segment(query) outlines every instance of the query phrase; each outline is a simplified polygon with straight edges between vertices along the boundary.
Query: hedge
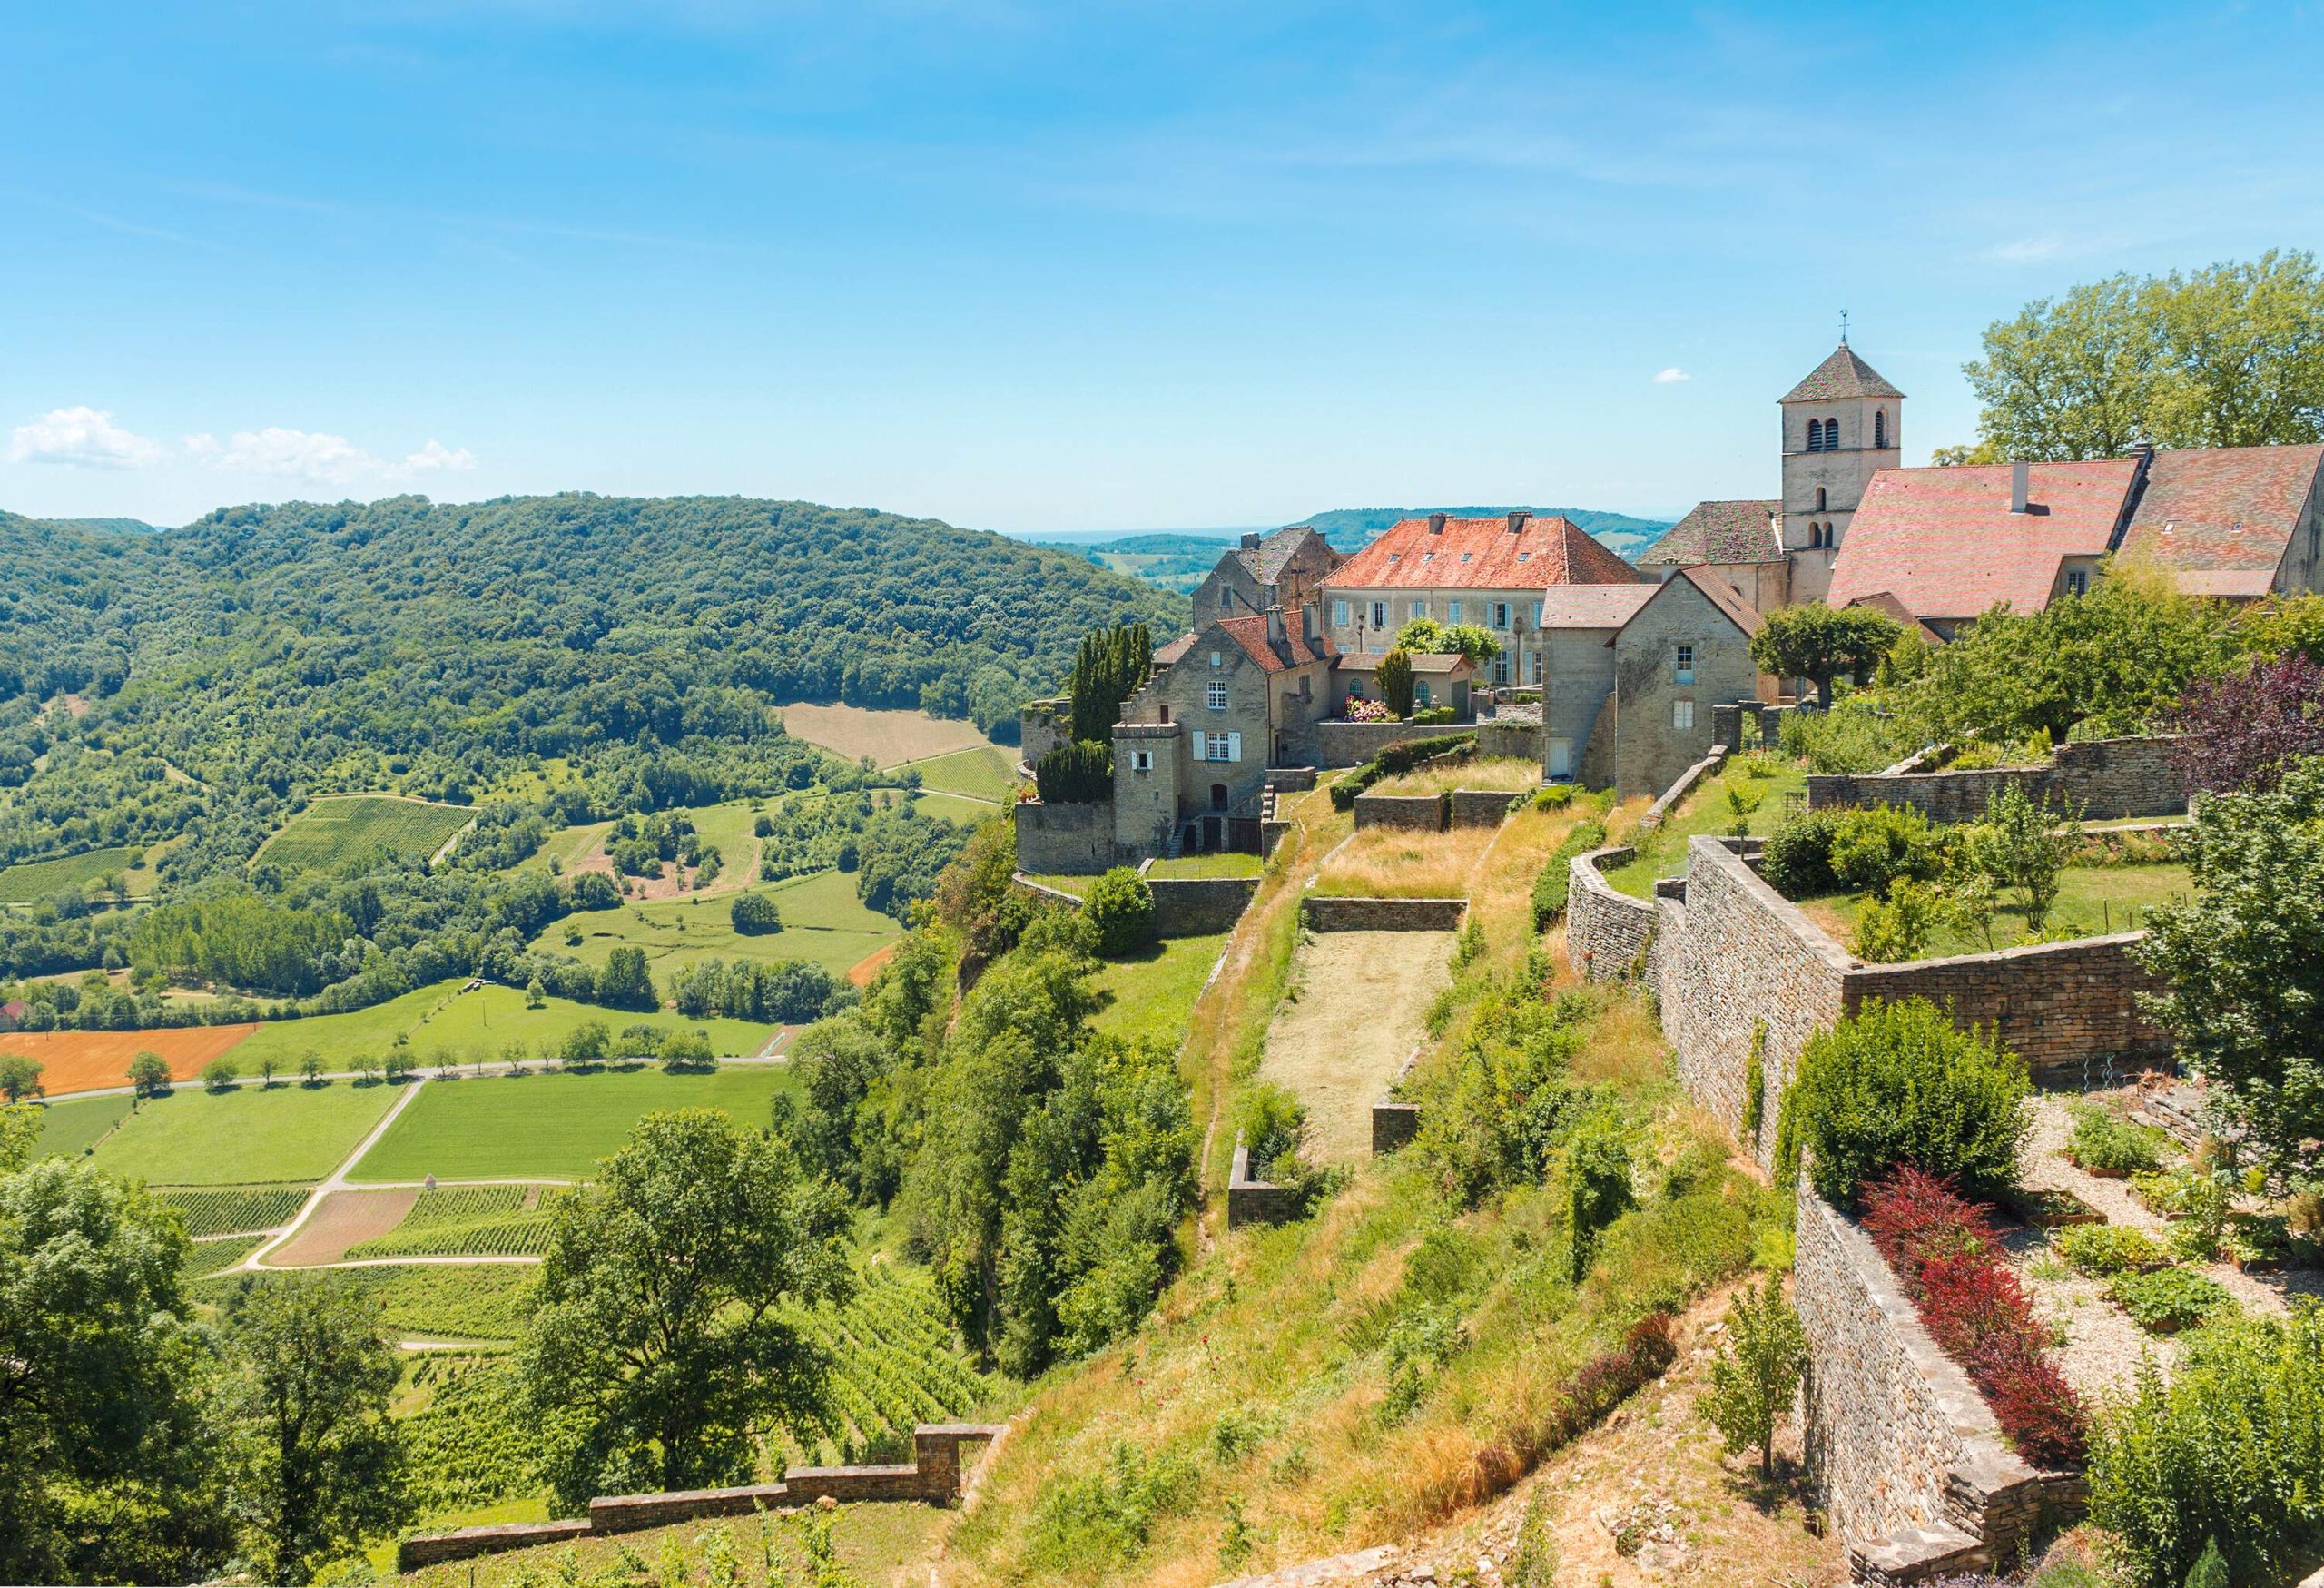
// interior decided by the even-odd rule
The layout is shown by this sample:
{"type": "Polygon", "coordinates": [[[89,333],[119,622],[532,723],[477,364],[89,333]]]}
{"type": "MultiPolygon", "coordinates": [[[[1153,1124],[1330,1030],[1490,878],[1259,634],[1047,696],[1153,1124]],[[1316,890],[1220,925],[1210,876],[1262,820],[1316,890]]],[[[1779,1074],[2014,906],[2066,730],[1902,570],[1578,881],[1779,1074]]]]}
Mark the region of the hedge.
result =
{"type": "Polygon", "coordinates": [[[1332,784],[1329,794],[1335,810],[1350,811],[1358,796],[1380,779],[1410,771],[1423,763],[1462,748],[1473,748],[1477,741],[1473,732],[1406,741],[1385,747],[1370,761],[1332,784]]]}

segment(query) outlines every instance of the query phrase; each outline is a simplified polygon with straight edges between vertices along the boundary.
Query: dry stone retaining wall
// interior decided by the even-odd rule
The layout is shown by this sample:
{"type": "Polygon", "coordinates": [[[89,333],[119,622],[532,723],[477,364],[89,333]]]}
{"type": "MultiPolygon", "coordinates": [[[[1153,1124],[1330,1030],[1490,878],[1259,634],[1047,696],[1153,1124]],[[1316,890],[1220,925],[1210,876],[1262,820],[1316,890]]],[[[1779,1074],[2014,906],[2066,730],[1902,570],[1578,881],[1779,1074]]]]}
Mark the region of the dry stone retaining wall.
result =
{"type": "Polygon", "coordinates": [[[1314,932],[1358,931],[1449,932],[1460,930],[1467,902],[1464,898],[1380,898],[1310,895],[1305,898],[1302,907],[1306,926],[1314,932]]]}
{"type": "Polygon", "coordinates": [[[1602,873],[1634,858],[1635,849],[1619,844],[1581,854],[1571,861],[1566,921],[1569,961],[1585,979],[1600,980],[1625,976],[1645,964],[1656,925],[1654,906],[1616,891],[1602,873]]]}
{"type": "Polygon", "coordinates": [[[1203,878],[1147,878],[1154,897],[1157,936],[1165,938],[1207,935],[1230,930],[1245,911],[1259,885],[1256,876],[1203,878]]]}
{"type": "Polygon", "coordinates": [[[1444,794],[1393,795],[1366,793],[1357,795],[1354,803],[1354,824],[1356,829],[1381,827],[1434,833],[1445,829],[1446,802],[1444,794]]]}
{"type": "Polygon", "coordinates": [[[1523,796],[1505,791],[1456,789],[1449,795],[1449,824],[1453,828],[1498,827],[1508,818],[1514,802],[1523,796]]]}
{"type": "Polygon", "coordinates": [[[1867,775],[1810,775],[1807,781],[1809,809],[1882,804],[1915,806],[1935,821],[1951,823],[1981,819],[1989,797],[2014,783],[2034,800],[2078,807],[2088,821],[2181,814],[2188,809],[2188,790],[2169,759],[2175,739],[2166,735],[2061,745],[2049,765],[1936,771],[1891,771],[1867,775]]]}
{"type": "Polygon", "coordinates": [[[1249,1149],[1238,1135],[1232,1156],[1227,1193],[1227,1223],[1229,1229],[1256,1224],[1278,1224],[1296,1218],[1301,1210],[1299,1194],[1295,1189],[1253,1179],[1249,1168],[1249,1149]]]}
{"type": "Polygon", "coordinates": [[[1847,977],[1846,1008],[1851,1013],[1867,1001],[1923,997],[1951,1011],[1956,1025],[1989,1027],[2001,1045],[2021,1055],[2039,1084],[2080,1087],[2097,1067],[2110,1062],[2127,1067],[2169,1057],[2173,1046],[2168,1035],[2144,1018],[2138,1002],[2139,993],[2162,991],[2163,984],[2139,962],[2132,951],[2144,933],[2132,932],[2060,943],[2034,945],[1980,954],[1854,969],[1847,977]]]}

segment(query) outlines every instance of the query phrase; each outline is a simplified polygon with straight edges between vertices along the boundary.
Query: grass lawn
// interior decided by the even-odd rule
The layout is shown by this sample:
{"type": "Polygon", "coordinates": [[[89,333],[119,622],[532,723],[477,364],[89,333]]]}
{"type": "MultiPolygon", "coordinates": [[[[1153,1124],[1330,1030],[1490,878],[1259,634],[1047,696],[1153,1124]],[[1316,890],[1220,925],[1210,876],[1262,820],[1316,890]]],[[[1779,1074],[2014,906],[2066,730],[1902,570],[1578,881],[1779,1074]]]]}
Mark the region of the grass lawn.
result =
{"type": "Polygon", "coordinates": [[[1191,1010],[1226,941],[1226,933],[1167,940],[1132,958],[1106,963],[1093,981],[1103,1005],[1091,1022],[1094,1030],[1125,1039],[1152,1035],[1174,1050],[1184,1038],[1191,1010]]]}
{"type": "Polygon", "coordinates": [[[1078,897],[1085,897],[1091,885],[1098,880],[1095,875],[1054,873],[1028,873],[1029,880],[1039,885],[1078,897]]]}
{"type": "Polygon", "coordinates": [[[1008,807],[1004,804],[947,793],[923,792],[916,802],[917,808],[925,815],[963,826],[975,826],[1006,814],[1008,807]]]}
{"type": "Polygon", "coordinates": [[[723,1108],[744,1126],[764,1124],[773,1095],[797,1083],[788,1067],[761,1066],[702,1074],[671,1075],[654,1068],[587,1073],[530,1074],[429,1083],[359,1164],[351,1178],[366,1182],[418,1179],[430,1173],[448,1179],[527,1178],[585,1179],[597,1159],[618,1149],[637,1119],[649,1111],[692,1107],[723,1108]]]}
{"type": "Polygon", "coordinates": [[[84,893],[101,876],[119,873],[127,878],[132,897],[146,897],[152,891],[153,873],[149,866],[130,870],[130,861],[141,852],[127,846],[92,850],[74,855],[22,863],[0,869],[0,903],[27,903],[68,893],[84,893]]]}
{"type": "Polygon", "coordinates": [[[1660,827],[1642,836],[1634,833],[1629,841],[1639,850],[1634,859],[1607,873],[1608,881],[1620,891],[1640,898],[1651,898],[1656,879],[1683,873],[1689,840],[1697,835],[1725,835],[1735,820],[1726,793],[1729,784],[1745,792],[1761,794],[1758,807],[1748,818],[1749,834],[1766,836],[1783,822],[1788,794],[1805,791],[1806,767],[1787,766],[1768,778],[1751,778],[1736,770],[1705,780],[1660,827]]]}
{"type": "Polygon", "coordinates": [[[42,1156],[79,1156],[130,1112],[133,1100],[129,1096],[108,1096],[48,1104],[44,1107],[41,1135],[37,1149],[42,1156]]]}
{"type": "Polygon", "coordinates": [[[1384,795],[1422,795],[1461,789],[1502,791],[1513,794],[1541,787],[1544,778],[1539,762],[1522,757],[1477,757],[1460,764],[1438,767],[1425,767],[1379,781],[1366,792],[1384,795]]]}
{"type": "MultiPolygon", "coordinates": [[[[2060,894],[2049,915],[2047,929],[2076,938],[2140,930],[2150,907],[2192,895],[2191,871],[2181,863],[2158,863],[2068,868],[2063,874],[2060,894]]],[[[1982,934],[1965,934],[1949,922],[1938,926],[1920,958],[1938,958],[2010,947],[2026,932],[2026,921],[2011,890],[1994,917],[1990,944],[1982,934]]],[[[1850,944],[1866,901],[1862,895],[1843,895],[1803,901],[1801,908],[1843,946],[1850,944]]]]}
{"type": "Polygon", "coordinates": [[[537,1055],[544,1043],[556,1047],[577,1026],[594,1019],[616,1033],[633,1024],[649,1024],[661,1031],[704,1031],[720,1056],[748,1056],[759,1052],[775,1033],[773,1026],[716,1018],[689,1019],[669,1012],[647,1014],[550,998],[540,1010],[527,1010],[523,991],[494,983],[458,997],[411,1033],[409,1050],[419,1062],[431,1068],[446,1054],[459,1063],[500,1060],[510,1044],[519,1044],[537,1055]]]}
{"type": "Polygon", "coordinates": [[[855,894],[853,876],[831,870],[751,889],[777,902],[783,930],[771,934],[744,936],[732,929],[733,895],[693,896],[625,905],[616,911],[581,912],[552,924],[534,940],[535,948],[572,956],[592,966],[602,966],[615,946],[641,947],[657,980],[679,966],[706,959],[812,962],[838,976],[901,936],[900,923],[864,906],[855,894]],[[566,941],[576,931],[583,940],[577,944],[566,941]]]}
{"type": "Polygon", "coordinates": [[[375,848],[426,860],[475,816],[473,809],[387,795],[349,795],[315,799],[260,850],[261,857],[285,867],[312,867],[329,864],[358,851],[375,848]]]}
{"type": "Polygon", "coordinates": [[[269,1090],[250,1083],[221,1095],[182,1085],[172,1096],[146,1101],[97,1149],[99,1166],[160,1184],[188,1186],[313,1181],[329,1174],[394,1103],[399,1088],[340,1081],[311,1087],[279,1084],[269,1090]]]}
{"type": "Polygon", "coordinates": [[[1005,800],[1015,784],[1016,756],[996,745],[985,745],[933,758],[906,764],[921,774],[923,787],[931,791],[955,794],[996,802],[1005,800]]]}
{"type": "Polygon", "coordinates": [[[357,1054],[383,1055],[397,1036],[412,1031],[438,1007],[457,994],[465,981],[454,979],[431,984],[377,1005],[347,1013],[262,1023],[231,1053],[244,1077],[255,1076],[261,1059],[273,1058],[279,1076],[291,1074],[310,1049],[320,1055],[327,1070],[344,1070],[357,1054]]]}
{"type": "Polygon", "coordinates": [[[1229,852],[1185,855],[1157,860],[1146,873],[1150,879],[1240,877],[1257,877],[1263,869],[1263,863],[1259,855],[1229,852]]]}

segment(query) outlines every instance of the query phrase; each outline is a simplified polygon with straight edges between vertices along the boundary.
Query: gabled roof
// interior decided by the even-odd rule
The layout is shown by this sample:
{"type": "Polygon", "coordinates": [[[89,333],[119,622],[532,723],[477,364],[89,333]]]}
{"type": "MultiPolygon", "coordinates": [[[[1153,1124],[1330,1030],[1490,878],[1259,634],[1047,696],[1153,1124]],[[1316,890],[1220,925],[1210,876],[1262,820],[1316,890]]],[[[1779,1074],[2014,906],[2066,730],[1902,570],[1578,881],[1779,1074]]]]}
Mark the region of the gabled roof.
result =
{"type": "MultiPolygon", "coordinates": [[[[1699,593],[1748,639],[1765,626],[1761,616],[1732,584],[1703,568],[1682,568],[1670,578],[1652,587],[1649,597],[1632,616],[1631,621],[1659,601],[1684,588],[1699,593]]],[[[1610,646],[1618,643],[1620,633],[1604,642],[1610,646]]]]}
{"type": "Polygon", "coordinates": [[[1265,585],[1278,583],[1285,568],[1310,540],[1323,541],[1311,527],[1301,525],[1278,529],[1265,536],[1256,547],[1237,547],[1232,554],[1257,584],[1265,585]]]}
{"type": "MultiPolygon", "coordinates": [[[[1463,653],[1409,653],[1409,658],[1414,675],[1435,676],[1440,676],[1455,679],[1474,674],[1474,665],[1463,653]]],[[[1342,653],[1334,661],[1334,671],[1375,672],[1387,653],[1366,652],[1363,653],[1342,653]]]]}
{"type": "Polygon", "coordinates": [[[1507,517],[1443,518],[1440,531],[1432,533],[1432,516],[1402,519],[1326,576],[1324,585],[1336,589],[1424,588],[1539,589],[1566,584],[1626,584],[1638,582],[1637,570],[1569,519],[1512,514],[1507,517]]]}
{"type": "Polygon", "coordinates": [[[1555,587],[1546,592],[1541,603],[1541,629],[1620,629],[1660,587],[1654,584],[1581,585],[1555,587]]]}
{"type": "Polygon", "coordinates": [[[1198,636],[1194,631],[1189,631],[1153,652],[1152,663],[1157,667],[1171,666],[1183,658],[1195,644],[1198,636]]]}
{"type": "Polygon", "coordinates": [[[1770,500],[1701,501],[1639,557],[1639,567],[1757,563],[1786,560],[1778,528],[1779,501],[1770,500]]]}
{"type": "Polygon", "coordinates": [[[1330,660],[1337,652],[1328,638],[1320,637],[1311,643],[1304,636],[1296,614],[1286,615],[1284,641],[1270,642],[1267,633],[1268,618],[1264,615],[1216,619],[1211,626],[1223,634],[1266,672],[1272,674],[1315,662],[1330,660]]]}
{"type": "Polygon", "coordinates": [[[2011,513],[2012,466],[2007,464],[1881,470],[1875,474],[1838,548],[1826,600],[1836,607],[1886,591],[1923,619],[1956,620],[1977,616],[2005,601],[2021,613],[2045,607],[2065,557],[2102,556],[2121,517],[2138,466],[2131,459],[2029,464],[2028,513],[2011,513]]]}
{"type": "MultiPolygon", "coordinates": [[[[2324,467],[2324,445],[2299,445],[2156,452],[2120,552],[2125,560],[2143,560],[2185,571],[2274,573],[2283,557],[2324,467]]],[[[2181,587],[2198,594],[2265,594],[2266,584],[2249,591],[2250,579],[2207,582],[2236,587],[2200,590],[2182,577],[2181,587]]]]}
{"type": "Polygon", "coordinates": [[[1821,364],[1780,400],[1783,404],[1859,398],[1903,399],[1904,394],[1864,361],[1844,340],[1821,364]]]}
{"type": "Polygon", "coordinates": [[[1846,604],[1850,607],[1860,607],[1878,611],[1909,630],[1916,629],[1924,641],[1932,645],[1944,644],[1943,636],[1925,624],[1892,592],[1881,591],[1860,597],[1846,604]]]}

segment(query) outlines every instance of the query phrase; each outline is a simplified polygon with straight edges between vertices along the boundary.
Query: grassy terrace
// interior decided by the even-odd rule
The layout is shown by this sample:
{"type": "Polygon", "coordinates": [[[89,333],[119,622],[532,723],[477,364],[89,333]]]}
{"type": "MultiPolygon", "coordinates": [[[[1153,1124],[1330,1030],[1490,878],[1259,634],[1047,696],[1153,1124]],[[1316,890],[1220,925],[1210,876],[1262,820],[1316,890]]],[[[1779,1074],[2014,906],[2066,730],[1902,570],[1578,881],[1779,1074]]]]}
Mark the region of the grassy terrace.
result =
{"type": "Polygon", "coordinates": [[[1640,898],[1652,897],[1654,881],[1684,873],[1688,843],[1697,835],[1726,835],[1736,820],[1727,795],[1730,784],[1747,793],[1757,790],[1761,795],[1758,808],[1747,817],[1748,834],[1765,837],[1782,823],[1789,794],[1804,793],[1807,774],[1804,765],[1785,765],[1769,776],[1753,778],[1732,764],[1723,776],[1707,778],[1658,829],[1625,839],[1639,850],[1634,859],[1606,873],[1610,883],[1621,892],[1640,898]]]}
{"type": "Polygon", "coordinates": [[[1518,793],[1540,787],[1543,779],[1540,764],[1531,759],[1508,757],[1482,757],[1450,765],[1423,767],[1381,780],[1365,792],[1384,795],[1423,795],[1462,789],[1518,793]]]}
{"type": "MultiPolygon", "coordinates": [[[[2165,863],[2071,867],[2063,873],[2061,893],[2049,915],[2047,928],[2052,937],[2080,938],[2139,930],[2145,924],[2145,912],[2155,905],[2186,898],[2192,893],[2191,877],[2186,865],[2165,863]]],[[[1995,912],[1990,943],[1983,934],[1968,934],[1948,922],[1937,927],[1920,958],[1939,958],[2009,947],[2029,930],[2023,908],[2011,895],[1995,912]]],[[[1800,907],[1839,943],[1850,943],[1866,902],[1861,895],[1837,895],[1803,901],[1800,907]]]]}
{"type": "Polygon", "coordinates": [[[1219,877],[1257,877],[1264,866],[1257,854],[1229,853],[1187,855],[1157,861],[1146,873],[1150,879],[1215,878],[1219,877]]]}
{"type": "Polygon", "coordinates": [[[1106,963],[1093,981],[1102,1006],[1090,1023],[1098,1031],[1128,1039],[1151,1035],[1172,1048],[1183,1040],[1192,1008],[1226,941],[1226,934],[1168,939],[1124,960],[1106,963]]]}
{"type": "Polygon", "coordinates": [[[1433,833],[1375,826],[1357,833],[1332,856],[1315,879],[1314,893],[1329,896],[1443,898],[1466,895],[1472,875],[1500,831],[1483,826],[1433,833]]]}

